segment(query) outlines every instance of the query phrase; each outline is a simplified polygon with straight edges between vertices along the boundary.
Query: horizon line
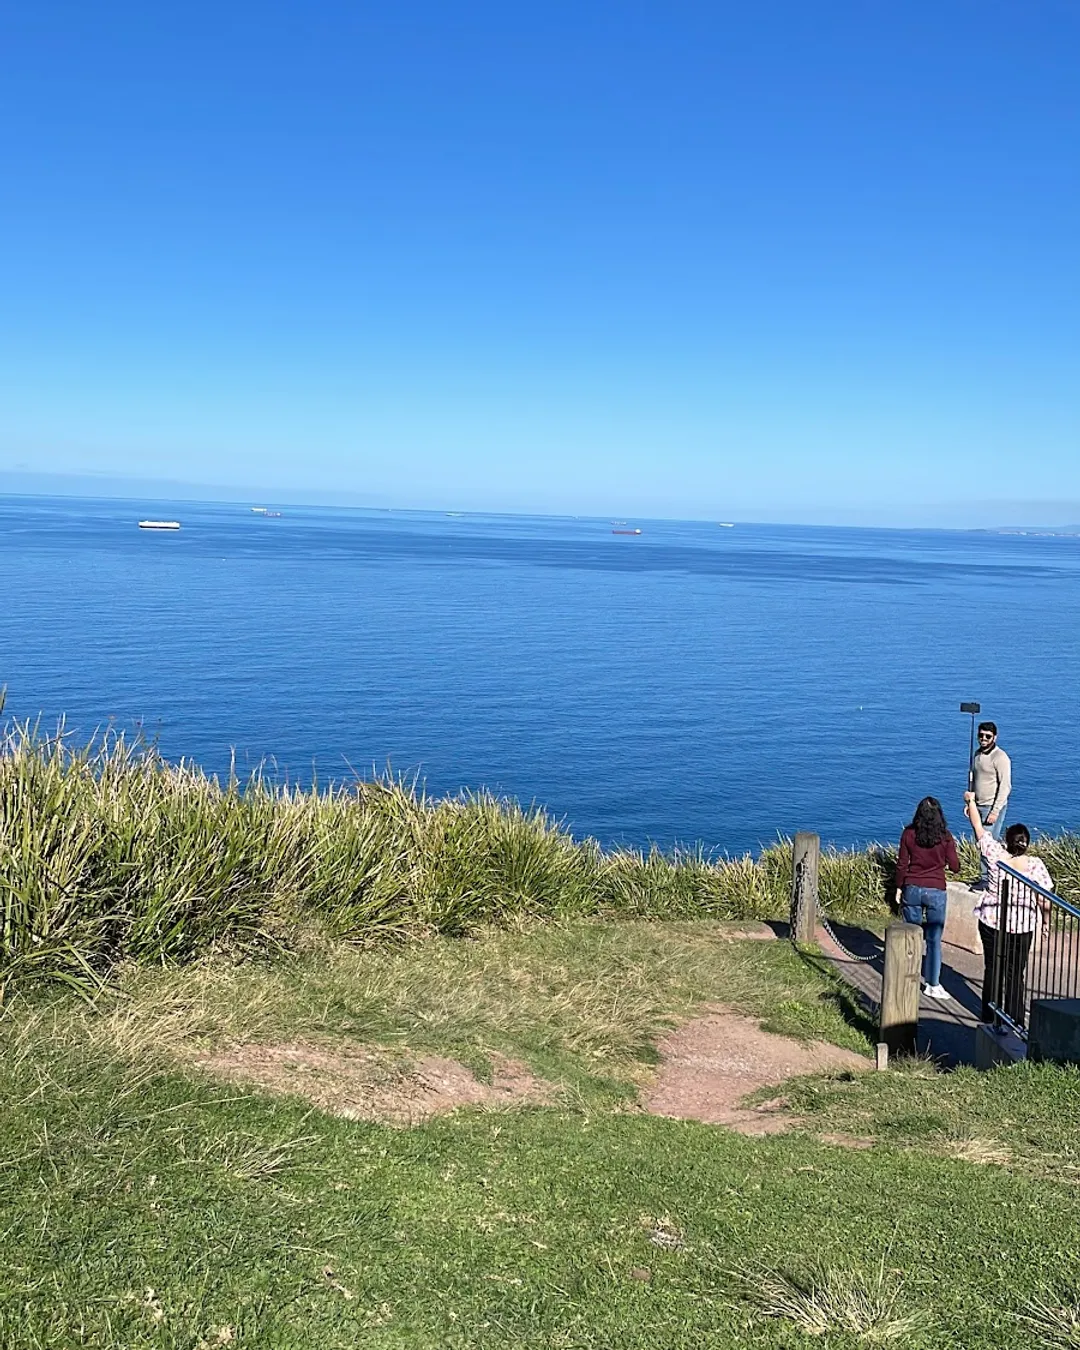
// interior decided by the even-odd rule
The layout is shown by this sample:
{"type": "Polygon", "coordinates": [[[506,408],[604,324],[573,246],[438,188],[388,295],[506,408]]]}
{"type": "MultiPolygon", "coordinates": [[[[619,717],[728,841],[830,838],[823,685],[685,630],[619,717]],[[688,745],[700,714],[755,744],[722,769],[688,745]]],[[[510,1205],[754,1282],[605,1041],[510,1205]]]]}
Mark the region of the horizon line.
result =
{"type": "MultiPolygon", "coordinates": [[[[941,533],[1026,533],[1074,537],[1080,535],[1080,523],[1065,522],[1053,524],[1012,521],[992,525],[863,523],[795,520],[761,517],[741,520],[736,512],[733,521],[719,522],[715,516],[653,516],[624,512],[629,519],[642,523],[689,524],[728,526],[941,533]]],[[[613,513],[603,513],[460,507],[453,510],[435,506],[382,506],[343,501],[293,501],[277,495],[263,494],[258,500],[277,506],[303,510],[332,510],[411,515],[470,517],[500,517],[609,522],[613,513]]],[[[13,490],[0,485],[0,497],[55,500],[116,502],[135,501],[160,502],[178,505],[250,507],[257,494],[191,497],[181,495],[155,496],[148,493],[94,493],[82,491],[13,490]]],[[[214,486],[174,482],[177,488],[204,488],[209,492],[218,490],[214,486]]],[[[163,487],[175,480],[153,480],[163,487]]]]}
{"type": "Polygon", "coordinates": [[[813,528],[910,530],[961,533],[1025,530],[1067,534],[1080,533],[1080,502],[1008,502],[999,498],[966,503],[901,504],[890,513],[922,510],[936,514],[1000,510],[999,520],[991,524],[927,523],[921,524],[866,520],[838,520],[834,517],[872,516],[888,509],[882,506],[821,506],[802,513],[835,518],[814,520],[785,518],[783,507],[775,517],[765,508],[743,506],[731,509],[722,522],[719,511],[708,515],[646,514],[615,506],[603,512],[454,505],[406,505],[354,500],[360,495],[348,489],[256,488],[161,478],[142,479],[108,472],[37,472],[25,469],[0,469],[0,496],[112,501],[138,500],[196,504],[241,505],[267,501],[289,507],[428,514],[598,520],[631,517],[639,521],[782,526],[813,528]],[[1058,512],[1056,520],[1021,520],[1019,512],[1044,513],[1051,510],[1058,512]]]}

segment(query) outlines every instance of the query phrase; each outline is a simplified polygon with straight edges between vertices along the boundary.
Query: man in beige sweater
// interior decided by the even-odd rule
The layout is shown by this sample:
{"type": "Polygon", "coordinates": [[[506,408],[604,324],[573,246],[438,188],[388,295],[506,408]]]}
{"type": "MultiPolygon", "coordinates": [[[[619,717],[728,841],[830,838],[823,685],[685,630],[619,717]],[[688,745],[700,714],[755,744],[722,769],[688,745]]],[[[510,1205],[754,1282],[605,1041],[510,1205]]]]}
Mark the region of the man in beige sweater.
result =
{"type": "MultiPolygon", "coordinates": [[[[997,744],[997,725],[988,721],[979,724],[978,731],[979,747],[972,760],[972,786],[980,818],[995,839],[1000,839],[1004,825],[1007,801],[1011,788],[1011,762],[1008,756],[997,744]]],[[[973,888],[983,890],[989,888],[990,878],[988,866],[984,858],[981,863],[981,876],[973,888]]]]}

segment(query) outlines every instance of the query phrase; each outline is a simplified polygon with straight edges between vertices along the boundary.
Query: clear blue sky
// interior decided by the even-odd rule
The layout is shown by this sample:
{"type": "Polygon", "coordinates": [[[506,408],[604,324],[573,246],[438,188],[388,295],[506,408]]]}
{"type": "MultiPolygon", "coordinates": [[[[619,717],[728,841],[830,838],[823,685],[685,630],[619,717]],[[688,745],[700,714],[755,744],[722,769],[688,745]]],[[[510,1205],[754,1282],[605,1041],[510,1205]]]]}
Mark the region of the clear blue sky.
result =
{"type": "Polygon", "coordinates": [[[0,41],[0,470],[165,479],[422,506],[695,516],[961,517],[972,503],[1043,502],[1042,514],[1076,515],[1080,491],[1080,9],[1074,0],[768,0],[653,4],[552,0],[536,3],[190,0],[181,5],[40,0],[6,9],[0,41]]]}

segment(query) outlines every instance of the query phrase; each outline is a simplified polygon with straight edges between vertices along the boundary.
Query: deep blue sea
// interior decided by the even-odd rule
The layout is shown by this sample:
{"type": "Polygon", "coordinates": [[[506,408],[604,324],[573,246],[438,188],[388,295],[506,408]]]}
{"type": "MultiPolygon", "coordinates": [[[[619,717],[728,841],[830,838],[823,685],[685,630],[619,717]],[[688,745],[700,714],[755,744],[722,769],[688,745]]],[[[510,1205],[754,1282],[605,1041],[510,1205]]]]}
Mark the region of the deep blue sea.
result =
{"type": "Polygon", "coordinates": [[[614,535],[611,520],[283,507],[280,519],[254,515],[249,505],[0,497],[0,551],[4,596],[0,671],[9,717],[58,719],[86,736],[99,726],[142,727],[169,759],[190,758],[216,774],[265,762],[282,778],[325,781],[386,769],[421,779],[433,795],[482,788],[546,806],[573,830],[611,844],[684,844],[737,853],[801,828],[840,844],[896,837],[921,795],[938,794],[953,825],[960,826],[970,727],[957,704],[978,699],[1014,760],[1015,788],[1009,816],[1044,830],[1080,826],[1080,702],[1076,693],[1080,629],[1080,538],[630,520],[640,536],[614,535]],[[139,531],[145,517],[180,520],[175,533],[139,531]]]}

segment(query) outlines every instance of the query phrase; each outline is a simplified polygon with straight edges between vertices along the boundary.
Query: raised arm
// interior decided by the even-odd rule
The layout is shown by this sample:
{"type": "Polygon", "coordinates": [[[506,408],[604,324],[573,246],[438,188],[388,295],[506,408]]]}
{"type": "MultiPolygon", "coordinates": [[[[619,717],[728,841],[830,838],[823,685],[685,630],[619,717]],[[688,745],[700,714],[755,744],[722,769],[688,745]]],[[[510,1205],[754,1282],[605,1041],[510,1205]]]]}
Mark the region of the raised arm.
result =
{"type": "Polygon", "coordinates": [[[981,839],[986,832],[979,814],[974,791],[967,791],[964,795],[966,813],[971,824],[977,841],[981,839]]]}

